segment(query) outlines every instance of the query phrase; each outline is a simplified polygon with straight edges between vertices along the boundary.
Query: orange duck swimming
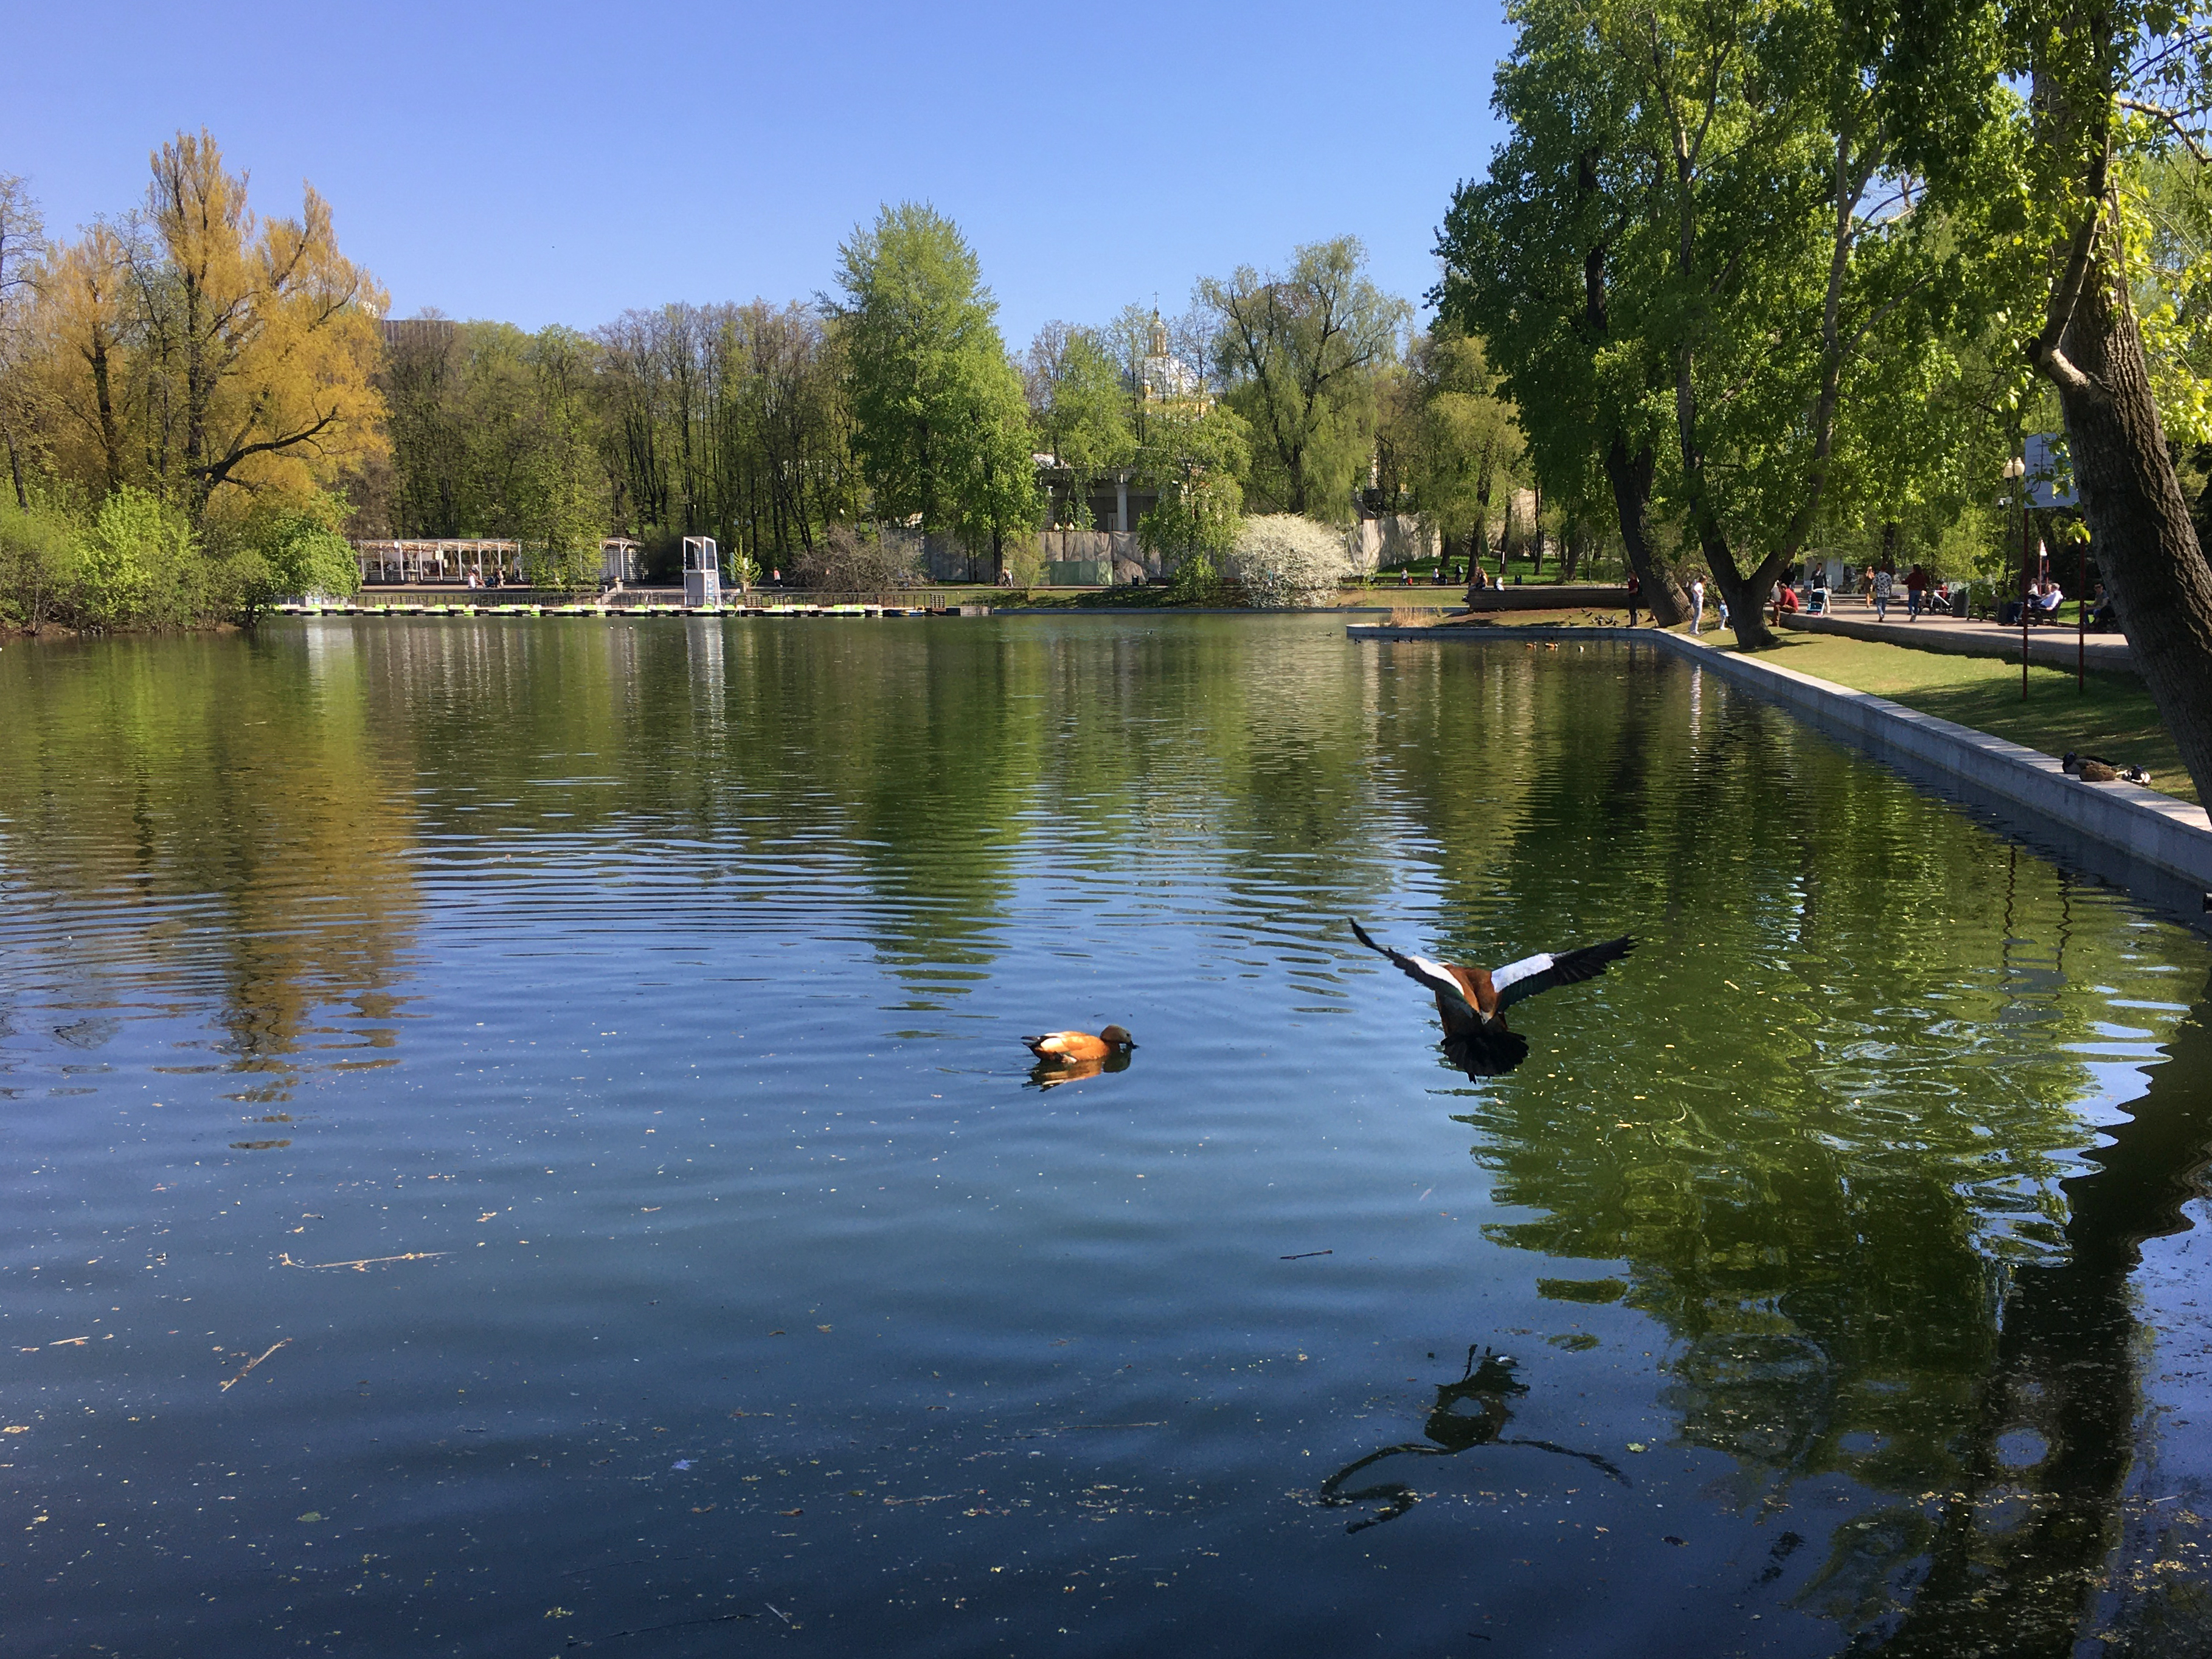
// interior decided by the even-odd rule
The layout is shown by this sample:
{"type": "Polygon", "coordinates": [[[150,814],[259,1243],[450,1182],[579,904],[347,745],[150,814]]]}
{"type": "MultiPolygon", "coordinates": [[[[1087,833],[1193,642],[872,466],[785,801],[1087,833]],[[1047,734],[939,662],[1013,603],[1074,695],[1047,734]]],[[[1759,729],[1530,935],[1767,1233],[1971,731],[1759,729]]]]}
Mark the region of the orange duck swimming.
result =
{"type": "Polygon", "coordinates": [[[1097,1036],[1079,1031],[1062,1031],[1021,1038],[1038,1061],[1030,1077],[1042,1090],[1126,1068],[1135,1045],[1128,1031],[1119,1024],[1109,1024],[1097,1036]]]}
{"type": "Polygon", "coordinates": [[[1100,1060],[1132,1050],[1136,1045],[1126,1029],[1117,1024],[1108,1024],[1098,1036],[1073,1030],[1020,1038],[1039,1060],[1060,1062],[1100,1060]]]}
{"type": "Polygon", "coordinates": [[[1439,963],[1425,957],[1401,953],[1376,942],[1354,919],[1349,923],[1358,940],[1432,992],[1445,1029],[1445,1050],[1452,1063],[1471,1077],[1505,1075],[1520,1064],[1529,1052],[1527,1040],[1506,1028],[1504,1010],[1544,991],[1594,978],[1634,948],[1634,939],[1626,936],[1562,953],[1539,953],[1492,970],[1439,963]]]}

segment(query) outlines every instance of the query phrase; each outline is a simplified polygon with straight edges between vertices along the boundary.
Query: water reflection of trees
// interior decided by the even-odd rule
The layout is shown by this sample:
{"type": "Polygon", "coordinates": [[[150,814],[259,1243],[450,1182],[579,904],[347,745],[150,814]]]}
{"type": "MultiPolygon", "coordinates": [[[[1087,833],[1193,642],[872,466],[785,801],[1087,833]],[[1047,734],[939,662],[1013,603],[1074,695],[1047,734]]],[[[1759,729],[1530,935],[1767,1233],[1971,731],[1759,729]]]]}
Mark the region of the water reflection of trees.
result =
{"type": "Polygon", "coordinates": [[[13,659],[21,717],[0,724],[0,824],[23,946],[40,953],[63,984],[57,1000],[149,1012],[212,1002],[220,1031],[206,1068],[242,1073],[240,1100],[283,1099],[299,1070],[314,1064],[380,1064],[374,1050],[391,1044],[417,905],[406,860],[410,833],[385,782],[386,746],[372,728],[364,686],[347,665],[291,634],[256,641],[202,638],[37,647],[13,659]]]}
{"type": "MultiPolygon", "coordinates": [[[[1442,867],[1443,945],[1480,951],[1494,938],[1554,945],[1560,916],[1583,923],[1571,937],[1633,930],[1657,939],[1666,969],[1604,981],[1515,1080],[1465,1094],[1498,1201],[1528,1212],[1491,1236],[1545,1255],[1627,1264],[1612,1291],[1663,1323],[1678,1345],[1666,1397],[1686,1440],[1735,1457],[1746,1504],[1809,1477],[1838,1472],[1893,1499],[1846,1528],[1804,1599],[1888,1650],[2068,1652],[2113,1542],[2139,1400],[2126,1281],[2141,1237],[2172,1226],[2212,1134],[2212,1053],[2199,1025],[2136,1014],[2174,1043],[2112,1146],[2087,1154],[2075,1103],[2095,1091],[2081,1048],[2109,1038],[2113,987],[2147,1001],[2137,917],[1741,700],[1708,697],[1694,726],[1671,699],[1636,700],[1590,684],[1534,723],[1540,745],[1517,820],[1489,836],[1490,860],[1442,867]],[[1616,815],[1626,854],[1590,836],[1552,833],[1592,813],[1616,815]]],[[[1458,811],[1449,759],[1425,779],[1409,757],[1396,786],[1425,796],[1423,814],[1449,827],[1458,811]]],[[[1537,672],[1523,695],[1565,697],[1537,672]]]]}

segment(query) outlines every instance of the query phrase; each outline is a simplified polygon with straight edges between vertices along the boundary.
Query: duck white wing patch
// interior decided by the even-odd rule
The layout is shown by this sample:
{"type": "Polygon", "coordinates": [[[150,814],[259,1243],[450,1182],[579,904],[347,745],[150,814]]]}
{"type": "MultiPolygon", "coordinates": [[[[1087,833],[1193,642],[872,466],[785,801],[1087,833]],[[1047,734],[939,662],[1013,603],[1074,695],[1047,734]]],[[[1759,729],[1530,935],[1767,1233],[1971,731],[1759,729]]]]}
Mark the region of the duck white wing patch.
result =
{"type": "Polygon", "coordinates": [[[1407,955],[1405,960],[1416,969],[1421,981],[1437,992],[1465,1003],[1465,993],[1447,967],[1432,960],[1415,955],[1407,955]]]}
{"type": "Polygon", "coordinates": [[[1518,981],[1547,971],[1554,965],[1555,957],[1550,953],[1540,953],[1494,969],[1491,977],[1494,988],[1501,994],[1518,981]]]}

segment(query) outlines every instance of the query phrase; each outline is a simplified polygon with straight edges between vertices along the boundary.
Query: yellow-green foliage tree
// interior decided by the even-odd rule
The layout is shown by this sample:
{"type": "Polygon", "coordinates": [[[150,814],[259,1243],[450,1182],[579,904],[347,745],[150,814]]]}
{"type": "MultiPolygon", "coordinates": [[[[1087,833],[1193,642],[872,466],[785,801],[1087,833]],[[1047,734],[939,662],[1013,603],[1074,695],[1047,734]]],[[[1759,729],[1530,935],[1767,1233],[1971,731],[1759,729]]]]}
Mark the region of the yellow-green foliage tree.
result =
{"type": "MultiPolygon", "coordinates": [[[[383,400],[374,384],[386,296],[369,275],[340,252],[328,204],[307,186],[296,216],[259,216],[211,136],[180,134],[153,154],[147,196],[137,213],[89,226],[73,240],[46,247],[7,317],[0,388],[17,514],[9,568],[28,583],[0,599],[17,621],[55,619],[96,628],[175,623],[264,604],[271,583],[313,574],[320,588],[349,586],[334,550],[343,508],[331,495],[386,453],[383,400]],[[311,522],[315,529],[270,540],[273,524],[311,522]]],[[[35,213],[16,202],[17,222],[35,226],[35,213]]]]}
{"type": "Polygon", "coordinates": [[[155,155],[145,218],[156,263],[135,283],[145,327],[137,350],[147,403],[143,426],[149,466],[164,493],[200,520],[210,512],[240,512],[253,493],[307,496],[383,447],[380,402],[371,381],[381,350],[377,323],[388,301],[370,276],[339,252],[327,203],[308,186],[300,217],[258,219],[248,207],[245,179],[227,173],[215,141],[180,135],[155,155]]]}

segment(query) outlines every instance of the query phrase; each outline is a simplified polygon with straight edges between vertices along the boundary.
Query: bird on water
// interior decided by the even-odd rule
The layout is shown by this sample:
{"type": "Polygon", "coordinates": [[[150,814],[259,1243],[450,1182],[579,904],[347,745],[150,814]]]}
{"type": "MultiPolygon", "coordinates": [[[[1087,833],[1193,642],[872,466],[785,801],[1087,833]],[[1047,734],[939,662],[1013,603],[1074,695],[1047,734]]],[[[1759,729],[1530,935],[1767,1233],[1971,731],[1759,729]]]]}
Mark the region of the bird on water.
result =
{"type": "Polygon", "coordinates": [[[1126,1068],[1135,1045],[1128,1030],[1117,1024],[1108,1024],[1098,1035],[1071,1030],[1021,1037],[1037,1061],[1030,1079],[1043,1089],[1126,1068]]]}
{"type": "Polygon", "coordinates": [[[1432,993],[1443,1024],[1447,1057],[1470,1077],[1505,1075],[1523,1061],[1528,1052],[1528,1040],[1507,1029],[1505,1010],[1541,992],[1594,978],[1634,948],[1635,940],[1628,935],[1561,953],[1541,952],[1493,969],[1445,963],[1395,951],[1374,940],[1355,919],[1349,923],[1360,943],[1382,956],[1432,993]]]}
{"type": "Polygon", "coordinates": [[[1117,1024],[1108,1024],[1097,1036],[1073,1030],[1020,1038],[1038,1060],[1103,1060],[1116,1054],[1124,1054],[1136,1047],[1129,1031],[1117,1024]]]}

